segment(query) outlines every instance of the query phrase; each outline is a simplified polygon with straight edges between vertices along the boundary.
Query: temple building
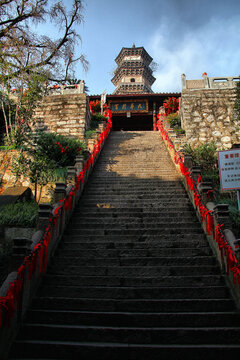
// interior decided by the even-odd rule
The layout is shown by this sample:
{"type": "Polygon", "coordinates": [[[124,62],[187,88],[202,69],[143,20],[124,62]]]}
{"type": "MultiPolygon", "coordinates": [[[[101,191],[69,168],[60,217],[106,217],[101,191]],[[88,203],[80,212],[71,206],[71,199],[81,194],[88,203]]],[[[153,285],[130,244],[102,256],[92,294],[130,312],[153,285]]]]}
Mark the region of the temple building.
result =
{"type": "MultiPolygon", "coordinates": [[[[115,60],[118,66],[114,73],[112,81],[116,88],[115,89],[112,94],[106,95],[106,101],[112,111],[113,130],[155,130],[156,116],[165,99],[166,99],[170,96],[179,97],[181,93],[154,93],[151,87],[156,79],[153,75],[153,71],[151,68],[152,58],[143,47],[137,47],[134,45],[130,48],[123,47],[115,60]]],[[[100,100],[101,96],[99,95],[89,96],[89,100],[100,100]]]]}
{"type": "Polygon", "coordinates": [[[143,47],[136,47],[133,44],[132,48],[122,48],[119,54],[115,60],[118,66],[114,73],[116,75],[111,79],[116,88],[113,94],[121,94],[138,93],[136,94],[145,93],[153,93],[151,86],[156,79],[153,77],[152,72],[150,65],[153,59],[146,51],[143,47]]]}

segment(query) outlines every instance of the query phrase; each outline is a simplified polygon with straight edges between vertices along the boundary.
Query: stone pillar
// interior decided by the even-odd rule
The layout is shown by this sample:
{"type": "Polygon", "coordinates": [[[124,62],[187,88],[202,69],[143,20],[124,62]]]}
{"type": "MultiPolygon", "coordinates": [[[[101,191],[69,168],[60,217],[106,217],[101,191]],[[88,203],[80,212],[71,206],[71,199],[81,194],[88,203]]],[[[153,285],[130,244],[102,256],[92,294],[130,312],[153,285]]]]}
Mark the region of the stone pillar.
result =
{"type": "Polygon", "coordinates": [[[187,169],[191,169],[193,165],[193,162],[192,155],[188,154],[185,154],[184,157],[184,165],[187,169]]]}
{"type": "Polygon", "coordinates": [[[105,127],[105,122],[101,122],[100,124],[99,122],[98,128],[101,133],[105,127]]]}
{"type": "Polygon", "coordinates": [[[193,165],[195,166],[192,166],[191,171],[190,171],[192,179],[196,182],[198,181],[199,176],[201,173],[201,167],[197,165],[193,165]]]}
{"type": "Polygon", "coordinates": [[[75,167],[77,171],[78,175],[83,169],[84,163],[84,156],[82,155],[77,155],[76,158],[75,167]]]}
{"type": "Polygon", "coordinates": [[[186,85],[186,75],[184,74],[181,75],[182,89],[186,89],[187,88],[186,85]]]}
{"type": "Polygon", "coordinates": [[[76,184],[76,168],[72,166],[68,166],[70,167],[67,167],[67,184],[72,184],[74,187],[76,184]]]}
{"type": "Polygon", "coordinates": [[[60,199],[61,200],[64,199],[66,196],[66,184],[62,182],[58,182],[55,184],[54,197],[53,195],[54,201],[54,203],[58,203],[60,199]]]}
{"type": "Polygon", "coordinates": [[[12,253],[11,257],[10,266],[10,272],[15,271],[19,268],[21,264],[22,264],[25,257],[30,251],[31,243],[33,242],[29,239],[25,238],[14,238],[13,241],[12,253]]]}
{"type": "Polygon", "coordinates": [[[206,203],[213,201],[213,191],[212,184],[209,182],[202,182],[198,184],[198,188],[201,198],[201,199],[204,204],[208,204],[206,203]]]}
{"type": "Polygon", "coordinates": [[[227,204],[217,204],[214,208],[215,220],[216,218],[217,223],[222,224],[224,224],[224,229],[231,229],[232,227],[232,223],[229,214],[229,205],[227,204]]]}
{"type": "Polygon", "coordinates": [[[202,75],[204,82],[204,87],[206,88],[210,88],[209,81],[207,75],[208,74],[204,72],[202,75]]]}
{"type": "Polygon", "coordinates": [[[78,84],[78,92],[80,93],[84,93],[85,91],[85,84],[84,80],[81,80],[80,84],[78,84]]]}
{"type": "Polygon", "coordinates": [[[95,140],[96,139],[88,139],[87,146],[87,147],[90,152],[90,153],[94,150],[95,140]]]}
{"type": "Polygon", "coordinates": [[[38,214],[37,229],[38,230],[46,231],[45,230],[49,222],[50,217],[52,216],[52,212],[53,208],[51,204],[39,204],[38,214]]]}

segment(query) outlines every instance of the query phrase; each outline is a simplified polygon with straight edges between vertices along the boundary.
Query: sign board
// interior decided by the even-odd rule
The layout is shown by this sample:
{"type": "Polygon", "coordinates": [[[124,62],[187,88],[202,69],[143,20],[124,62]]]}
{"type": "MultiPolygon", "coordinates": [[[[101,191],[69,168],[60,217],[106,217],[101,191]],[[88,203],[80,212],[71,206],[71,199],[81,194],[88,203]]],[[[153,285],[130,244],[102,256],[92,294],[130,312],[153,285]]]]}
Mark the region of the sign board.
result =
{"type": "Polygon", "coordinates": [[[124,101],[120,100],[121,101],[110,101],[110,108],[112,112],[124,113],[125,112],[148,112],[148,101],[146,100],[128,100],[124,101]]]}
{"type": "Polygon", "coordinates": [[[103,93],[102,95],[101,93],[101,114],[103,114],[103,106],[106,102],[106,89],[103,93]]]}
{"type": "Polygon", "coordinates": [[[222,190],[236,190],[240,189],[240,149],[230,149],[232,150],[220,151],[218,153],[218,159],[220,178],[221,186],[222,190]]]}

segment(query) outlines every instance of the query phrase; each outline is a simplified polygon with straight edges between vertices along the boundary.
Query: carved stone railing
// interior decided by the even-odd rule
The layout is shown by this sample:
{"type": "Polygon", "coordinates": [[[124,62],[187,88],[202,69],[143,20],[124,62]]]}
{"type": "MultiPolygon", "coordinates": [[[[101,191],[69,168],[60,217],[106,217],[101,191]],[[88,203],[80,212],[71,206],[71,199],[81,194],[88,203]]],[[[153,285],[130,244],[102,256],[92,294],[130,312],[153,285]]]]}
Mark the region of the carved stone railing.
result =
{"type": "Polygon", "coordinates": [[[240,81],[240,77],[237,76],[233,77],[207,77],[206,73],[203,74],[203,79],[191,80],[186,80],[186,75],[184,74],[181,75],[182,84],[182,88],[183,90],[188,89],[230,89],[237,87],[236,86],[237,81],[240,81]]]}
{"type": "Polygon", "coordinates": [[[81,80],[80,84],[66,85],[68,84],[62,85],[57,85],[49,86],[48,89],[48,95],[58,95],[77,94],[81,94],[85,93],[85,84],[84,80],[81,80]]]}
{"type": "Polygon", "coordinates": [[[98,135],[86,161],[85,162],[82,155],[78,156],[74,167],[68,167],[67,183],[56,183],[54,194],[54,205],[46,204],[39,205],[37,230],[30,241],[27,239],[15,239],[14,243],[15,245],[11,265],[11,271],[0,289],[0,359],[3,360],[7,359],[10,346],[26,313],[26,311],[34,296],[48,267],[62,237],[65,229],[71,217],[73,211],[80,198],[84,187],[104,144],[112,126],[111,119],[111,112],[108,112],[108,121],[106,125],[98,135]]]}
{"type": "Polygon", "coordinates": [[[210,183],[203,182],[201,176],[201,171],[199,166],[194,166],[190,156],[181,156],[180,151],[176,151],[172,142],[168,136],[167,132],[164,128],[162,122],[158,121],[157,126],[168,149],[171,157],[177,169],[181,175],[183,183],[194,208],[211,247],[218,260],[223,272],[224,272],[228,275],[227,279],[234,295],[237,305],[240,309],[240,254],[239,249],[240,239],[237,239],[232,230],[231,221],[229,215],[228,205],[224,204],[215,204],[214,201],[213,190],[210,183]]]}

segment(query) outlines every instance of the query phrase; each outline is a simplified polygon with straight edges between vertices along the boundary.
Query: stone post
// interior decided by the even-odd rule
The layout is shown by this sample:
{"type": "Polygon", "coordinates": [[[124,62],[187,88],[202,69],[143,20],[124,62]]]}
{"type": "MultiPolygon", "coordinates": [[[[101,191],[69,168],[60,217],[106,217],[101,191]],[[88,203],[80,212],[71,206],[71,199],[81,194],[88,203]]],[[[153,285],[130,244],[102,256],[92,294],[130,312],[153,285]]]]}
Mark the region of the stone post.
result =
{"type": "Polygon", "coordinates": [[[218,224],[222,224],[224,225],[223,229],[231,229],[232,227],[232,223],[229,214],[229,205],[227,204],[218,204],[213,208],[214,212],[216,221],[218,224]]]}
{"type": "Polygon", "coordinates": [[[88,139],[87,146],[87,147],[90,152],[91,153],[94,149],[95,141],[97,140],[93,139],[88,139]]]}
{"type": "Polygon", "coordinates": [[[182,89],[186,89],[187,88],[186,83],[186,75],[184,74],[181,75],[182,89]]]}
{"type": "Polygon", "coordinates": [[[67,167],[67,184],[72,184],[74,187],[76,184],[76,168],[72,166],[68,166],[70,167],[67,167]]]}
{"type": "Polygon", "coordinates": [[[99,122],[98,128],[100,132],[102,132],[105,126],[105,122],[101,122],[100,124],[99,122]]]}
{"type": "Polygon", "coordinates": [[[15,271],[19,268],[21,264],[22,264],[25,257],[30,251],[31,243],[32,243],[31,239],[23,238],[14,238],[13,241],[12,253],[11,257],[10,266],[10,272],[15,271]]]}
{"type": "Polygon", "coordinates": [[[78,92],[80,93],[84,93],[85,91],[85,84],[84,80],[81,80],[80,84],[78,84],[78,92]]]}
{"type": "Polygon", "coordinates": [[[53,208],[51,204],[39,204],[38,214],[37,229],[38,230],[46,231],[45,230],[49,222],[50,217],[52,216],[52,212],[53,208]]]}
{"type": "Polygon", "coordinates": [[[202,75],[204,82],[204,87],[206,88],[210,88],[209,81],[207,75],[207,73],[203,73],[202,75]]]}
{"type": "Polygon", "coordinates": [[[185,154],[184,157],[184,165],[187,169],[191,169],[193,165],[193,162],[192,155],[188,154],[185,154]]]}
{"type": "Polygon", "coordinates": [[[201,167],[197,165],[196,165],[192,166],[192,167],[190,171],[192,179],[196,182],[198,181],[199,176],[201,173],[201,167]]]}
{"type": "Polygon", "coordinates": [[[66,196],[66,184],[62,182],[57,182],[55,185],[54,195],[53,197],[54,203],[58,203],[60,199],[61,200],[64,199],[66,196]]]}
{"type": "Polygon", "coordinates": [[[75,165],[74,165],[76,169],[78,174],[83,170],[84,164],[84,156],[82,155],[77,155],[76,158],[75,165]]]}
{"type": "Polygon", "coordinates": [[[202,182],[198,184],[198,188],[201,199],[204,204],[206,204],[213,201],[213,191],[212,184],[209,182],[202,182]]]}

